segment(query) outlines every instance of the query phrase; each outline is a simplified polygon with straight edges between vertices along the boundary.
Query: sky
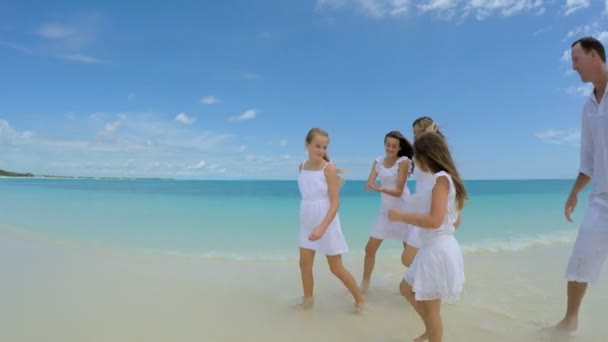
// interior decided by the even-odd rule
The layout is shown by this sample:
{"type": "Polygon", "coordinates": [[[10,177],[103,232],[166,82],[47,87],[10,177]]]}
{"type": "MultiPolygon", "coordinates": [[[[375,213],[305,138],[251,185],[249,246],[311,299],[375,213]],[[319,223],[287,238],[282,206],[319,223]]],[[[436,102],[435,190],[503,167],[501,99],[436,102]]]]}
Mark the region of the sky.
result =
{"type": "Polygon", "coordinates": [[[0,1],[0,169],[39,174],[126,177],[165,177],[183,179],[296,179],[298,164],[306,159],[304,136],[311,127],[322,127],[330,133],[329,157],[347,173],[347,179],[366,179],[375,158],[384,154],[383,137],[388,131],[399,130],[412,140],[412,121],[422,115],[434,117],[446,137],[464,179],[513,179],[574,178],[578,169],[580,113],[591,88],[572,71],[568,48],[575,39],[589,34],[608,44],[608,0],[312,0],[204,1],[149,2],[144,5],[119,1],[92,2],[70,1],[37,2],[27,1],[0,1]]]}

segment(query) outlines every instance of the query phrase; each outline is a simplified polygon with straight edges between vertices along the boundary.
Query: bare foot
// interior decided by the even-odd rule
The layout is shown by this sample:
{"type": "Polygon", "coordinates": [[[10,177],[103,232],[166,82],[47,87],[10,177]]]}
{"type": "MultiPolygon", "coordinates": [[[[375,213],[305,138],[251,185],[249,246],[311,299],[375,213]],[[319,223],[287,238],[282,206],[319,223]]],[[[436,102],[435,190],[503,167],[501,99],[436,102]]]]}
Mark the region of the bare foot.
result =
{"type": "Polygon", "coordinates": [[[363,281],[360,286],[360,289],[363,294],[367,293],[369,289],[369,281],[363,281]]]}
{"type": "Polygon", "coordinates": [[[415,342],[421,342],[429,340],[429,337],[428,332],[425,331],[424,333],[413,340],[415,342]]]}
{"type": "Polygon", "coordinates": [[[365,311],[367,307],[367,302],[365,301],[360,301],[355,304],[354,313],[359,314],[363,314],[365,311]]]}
{"type": "Polygon", "coordinates": [[[548,334],[556,338],[560,336],[569,336],[573,334],[577,330],[578,326],[578,318],[573,318],[566,317],[559,322],[559,323],[554,326],[544,327],[540,332],[548,334]]]}
{"type": "Polygon", "coordinates": [[[296,308],[301,309],[308,309],[312,308],[314,303],[314,299],[311,297],[302,297],[302,298],[301,302],[296,305],[296,308]]]}
{"type": "Polygon", "coordinates": [[[572,333],[576,331],[578,327],[578,321],[577,317],[573,318],[566,317],[556,325],[553,328],[555,331],[563,333],[572,333]]]}

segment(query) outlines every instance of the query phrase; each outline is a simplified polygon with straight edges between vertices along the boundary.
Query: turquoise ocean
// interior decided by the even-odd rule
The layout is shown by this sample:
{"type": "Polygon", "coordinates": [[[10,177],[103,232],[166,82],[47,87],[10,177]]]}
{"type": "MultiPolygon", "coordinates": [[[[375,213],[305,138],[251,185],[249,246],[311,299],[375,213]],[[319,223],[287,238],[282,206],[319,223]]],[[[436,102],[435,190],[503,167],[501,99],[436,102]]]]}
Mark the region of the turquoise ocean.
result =
{"type": "MultiPolygon", "coordinates": [[[[296,260],[298,253],[298,213],[300,197],[296,181],[121,180],[19,178],[2,178],[0,182],[0,225],[46,238],[103,248],[208,259],[249,260],[296,260]]],[[[541,246],[572,242],[586,206],[587,193],[581,194],[572,224],[563,218],[563,205],[574,180],[473,180],[465,182],[470,196],[462,216],[463,222],[456,235],[465,253],[491,253],[499,251],[513,251],[541,246]]],[[[370,229],[376,218],[380,202],[379,193],[364,191],[364,181],[348,180],[341,190],[341,205],[339,213],[352,258],[363,256],[370,229]]],[[[385,241],[379,255],[398,255],[402,247],[399,241],[385,241]]],[[[409,182],[408,186],[412,191],[415,183],[409,182]]]]}

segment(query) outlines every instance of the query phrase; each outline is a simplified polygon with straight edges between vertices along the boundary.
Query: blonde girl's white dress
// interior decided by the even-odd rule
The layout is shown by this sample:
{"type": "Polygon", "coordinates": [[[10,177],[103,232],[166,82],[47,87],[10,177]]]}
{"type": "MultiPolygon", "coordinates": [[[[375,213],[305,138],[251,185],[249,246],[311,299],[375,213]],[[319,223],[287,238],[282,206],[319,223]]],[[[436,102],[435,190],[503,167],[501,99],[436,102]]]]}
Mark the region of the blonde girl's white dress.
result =
{"type": "MultiPolygon", "coordinates": [[[[456,202],[456,191],[451,177],[448,173],[441,171],[433,175],[433,187],[439,177],[447,177],[449,184],[447,211],[443,222],[440,227],[433,229],[419,228],[419,234],[421,245],[411,266],[403,278],[413,289],[417,301],[441,299],[442,300],[459,299],[465,279],[463,258],[460,246],[453,234],[455,230],[454,225],[459,215],[456,202]]],[[[423,190],[407,199],[407,205],[409,212],[422,213],[430,213],[432,187],[423,190]]]]}
{"type": "Polygon", "coordinates": [[[413,173],[415,181],[415,186],[414,193],[417,193],[421,191],[426,190],[432,189],[434,185],[434,178],[432,173],[430,172],[423,171],[419,168],[415,166],[413,173]]]}
{"type": "MultiPolygon", "coordinates": [[[[409,190],[406,185],[401,196],[395,197],[381,192],[381,203],[379,212],[375,223],[371,229],[370,236],[378,239],[385,240],[389,239],[407,242],[411,240],[412,244],[417,245],[418,243],[417,237],[411,236],[411,232],[410,225],[402,222],[392,221],[388,220],[388,210],[395,208],[404,208],[404,199],[410,195],[409,190]]],[[[399,164],[403,162],[407,162],[408,168],[412,161],[406,157],[401,157],[390,167],[383,166],[385,157],[379,157],[375,159],[376,163],[375,168],[382,187],[389,189],[396,189],[399,176],[399,164]]]]}
{"type": "MultiPolygon", "coordinates": [[[[418,167],[414,166],[413,173],[413,177],[415,181],[414,191],[414,195],[420,193],[424,193],[428,191],[432,191],[432,189],[435,183],[434,177],[431,172],[423,171],[418,167]]],[[[414,225],[409,225],[409,240],[413,243],[407,243],[411,246],[416,247],[420,247],[421,242],[420,239],[420,232],[421,228],[414,225]]],[[[410,202],[403,207],[404,212],[410,211],[410,208],[408,208],[410,202]]]]}
{"type": "Polygon", "coordinates": [[[330,199],[327,181],[324,172],[324,168],[330,163],[326,163],[321,170],[305,170],[305,162],[303,162],[297,181],[301,196],[300,209],[299,242],[300,247],[313,250],[328,255],[340,255],[348,252],[349,248],[341,229],[340,219],[337,212],[336,215],[321,238],[315,241],[309,241],[309,236],[314,229],[319,226],[324,219],[330,207],[330,199]]]}

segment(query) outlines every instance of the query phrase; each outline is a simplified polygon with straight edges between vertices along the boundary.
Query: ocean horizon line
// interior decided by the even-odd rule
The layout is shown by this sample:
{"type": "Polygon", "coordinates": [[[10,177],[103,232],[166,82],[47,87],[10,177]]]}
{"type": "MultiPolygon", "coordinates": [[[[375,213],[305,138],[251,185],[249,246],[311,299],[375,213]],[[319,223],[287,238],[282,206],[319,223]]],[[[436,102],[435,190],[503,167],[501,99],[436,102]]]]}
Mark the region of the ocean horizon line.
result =
{"type": "MultiPolygon", "coordinates": [[[[198,178],[160,177],[139,177],[117,176],[51,176],[36,175],[27,177],[19,176],[0,176],[0,179],[50,179],[57,180],[61,179],[84,180],[120,180],[143,181],[216,181],[220,182],[257,181],[286,182],[290,182],[297,181],[297,178],[212,178],[198,178]]],[[[577,178],[573,177],[571,178],[464,178],[463,181],[557,181],[555,180],[564,181],[569,180],[573,181],[577,178]]],[[[346,181],[366,181],[368,178],[346,178],[346,181]]],[[[406,182],[415,182],[415,180],[410,178],[406,182]]]]}

